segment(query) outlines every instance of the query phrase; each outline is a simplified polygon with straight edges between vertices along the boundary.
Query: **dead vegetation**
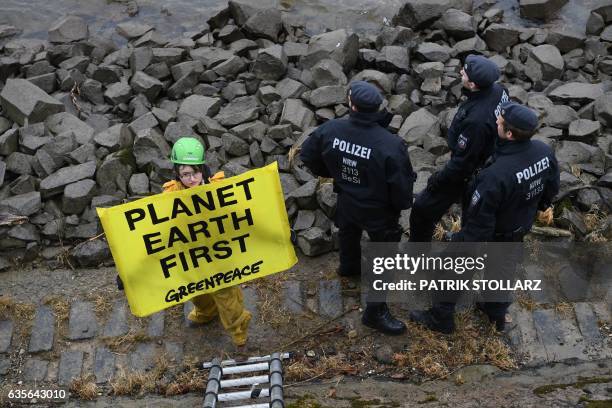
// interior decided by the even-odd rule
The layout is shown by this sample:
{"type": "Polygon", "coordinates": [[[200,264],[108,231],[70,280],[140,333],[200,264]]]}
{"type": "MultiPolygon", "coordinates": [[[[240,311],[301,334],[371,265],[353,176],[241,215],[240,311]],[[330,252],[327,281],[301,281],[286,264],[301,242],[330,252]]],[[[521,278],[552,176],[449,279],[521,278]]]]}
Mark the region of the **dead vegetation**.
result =
{"type": "Polygon", "coordinates": [[[259,319],[261,323],[269,324],[273,327],[277,327],[289,324],[293,318],[283,304],[284,294],[284,285],[289,274],[285,273],[280,274],[276,274],[249,282],[249,285],[257,291],[258,299],[257,305],[259,313],[259,319]]]}
{"type": "Polygon", "coordinates": [[[205,374],[200,370],[194,367],[191,367],[177,375],[173,382],[168,385],[165,390],[165,395],[170,396],[183,394],[191,392],[201,392],[206,389],[207,378],[205,374]]]}
{"type": "Polygon", "coordinates": [[[520,307],[525,310],[530,311],[537,309],[538,305],[529,295],[528,292],[523,291],[519,291],[515,293],[515,298],[520,307]]]}
{"type": "Polygon", "coordinates": [[[32,324],[35,311],[35,306],[27,303],[15,302],[9,295],[0,296],[0,319],[10,319],[14,321],[17,332],[22,337],[28,334],[32,324]]]}
{"type": "Polygon", "coordinates": [[[83,376],[72,381],[69,387],[70,392],[77,397],[82,400],[91,400],[95,399],[98,395],[99,390],[96,384],[92,375],[84,377],[83,376]]]}
{"type": "Polygon", "coordinates": [[[136,331],[131,331],[126,334],[122,336],[112,337],[105,337],[101,339],[111,351],[122,353],[126,353],[133,348],[136,343],[145,342],[151,340],[149,336],[142,330],[136,331]]]}
{"type": "Polygon", "coordinates": [[[0,296],[0,318],[4,319],[8,319],[9,318],[13,315],[15,306],[15,303],[13,299],[6,295],[2,295],[4,296],[0,296]]]}
{"type": "Polygon", "coordinates": [[[95,294],[89,294],[86,299],[90,300],[94,305],[94,310],[96,314],[99,319],[104,319],[111,311],[113,306],[108,296],[103,296],[105,295],[97,293],[95,294]]]}
{"type": "Polygon", "coordinates": [[[445,378],[458,369],[467,365],[482,364],[492,364],[504,370],[516,368],[516,364],[510,348],[488,322],[477,326],[473,320],[471,311],[457,314],[456,319],[457,330],[453,335],[444,336],[413,323],[409,323],[409,331],[411,335],[411,342],[409,350],[394,355],[394,360],[398,366],[416,370],[421,374],[427,377],[436,379],[445,378]]]}
{"type": "Polygon", "coordinates": [[[290,382],[310,380],[324,378],[331,378],[338,375],[353,375],[357,374],[358,370],[352,363],[348,361],[341,355],[336,355],[332,356],[325,356],[317,360],[312,360],[306,357],[298,358],[285,368],[285,379],[290,382]]]}
{"type": "Polygon", "coordinates": [[[111,389],[111,394],[117,396],[123,395],[128,396],[142,395],[146,393],[157,392],[161,394],[165,393],[166,384],[161,380],[169,366],[168,360],[166,355],[162,355],[157,358],[154,368],[147,372],[138,372],[121,369],[116,377],[109,382],[111,389]]]}
{"type": "Polygon", "coordinates": [[[70,308],[70,302],[64,298],[60,296],[47,296],[43,301],[44,304],[50,306],[53,310],[54,314],[56,318],[56,322],[58,326],[67,321],[69,316],[70,308]]]}

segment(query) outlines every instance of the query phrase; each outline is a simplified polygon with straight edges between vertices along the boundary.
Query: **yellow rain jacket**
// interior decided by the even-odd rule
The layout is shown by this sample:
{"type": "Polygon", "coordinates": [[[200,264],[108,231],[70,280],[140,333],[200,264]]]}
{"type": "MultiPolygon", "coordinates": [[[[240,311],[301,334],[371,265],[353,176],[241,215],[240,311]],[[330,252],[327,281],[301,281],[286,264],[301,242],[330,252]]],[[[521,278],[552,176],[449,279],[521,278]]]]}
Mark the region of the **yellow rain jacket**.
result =
{"type": "MultiPolygon", "coordinates": [[[[196,323],[206,323],[212,320],[218,315],[223,326],[230,334],[234,343],[239,346],[245,345],[247,338],[247,329],[252,316],[250,312],[245,309],[242,290],[239,286],[233,286],[209,294],[205,294],[197,296],[191,299],[195,307],[188,316],[188,319],[196,323]]],[[[186,188],[180,181],[173,180],[163,184],[163,192],[169,192],[182,190],[186,188]]],[[[212,182],[224,179],[224,172],[218,172],[208,179],[212,182]]]]}

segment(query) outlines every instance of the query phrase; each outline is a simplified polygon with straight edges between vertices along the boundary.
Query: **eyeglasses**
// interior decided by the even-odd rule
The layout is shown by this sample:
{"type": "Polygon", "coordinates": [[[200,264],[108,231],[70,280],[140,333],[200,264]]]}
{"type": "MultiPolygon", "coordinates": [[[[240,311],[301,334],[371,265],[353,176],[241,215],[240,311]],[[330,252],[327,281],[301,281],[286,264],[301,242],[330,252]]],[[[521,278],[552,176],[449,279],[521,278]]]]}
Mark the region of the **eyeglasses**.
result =
{"type": "Polygon", "coordinates": [[[198,172],[181,173],[179,176],[181,180],[189,180],[189,179],[201,177],[202,173],[201,171],[196,171],[198,172]]]}

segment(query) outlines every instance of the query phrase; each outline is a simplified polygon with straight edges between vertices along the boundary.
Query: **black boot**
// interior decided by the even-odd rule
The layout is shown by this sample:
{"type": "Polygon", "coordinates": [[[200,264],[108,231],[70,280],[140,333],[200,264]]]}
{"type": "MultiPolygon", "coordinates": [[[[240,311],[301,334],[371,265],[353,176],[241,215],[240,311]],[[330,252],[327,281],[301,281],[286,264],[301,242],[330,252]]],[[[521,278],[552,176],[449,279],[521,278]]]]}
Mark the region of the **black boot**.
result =
{"type": "Polygon", "coordinates": [[[336,268],[336,273],[341,277],[358,277],[362,274],[361,273],[360,269],[345,270],[340,267],[336,268]]]}
{"type": "Polygon", "coordinates": [[[368,304],[362,315],[362,323],[366,326],[379,331],[382,333],[390,335],[398,335],[403,334],[406,330],[406,325],[401,321],[393,317],[389,311],[386,303],[380,304],[368,304]]]}
{"type": "Polygon", "coordinates": [[[431,330],[440,332],[444,334],[449,334],[453,333],[455,329],[454,320],[452,314],[449,316],[445,316],[445,318],[441,318],[441,316],[437,316],[437,313],[432,309],[427,310],[422,310],[412,311],[410,314],[410,320],[417,323],[421,324],[431,330]]]}
{"type": "Polygon", "coordinates": [[[489,303],[477,302],[476,305],[477,309],[479,310],[488,317],[490,323],[495,323],[496,329],[498,331],[503,332],[505,328],[505,316],[507,308],[505,303],[489,303]]]}

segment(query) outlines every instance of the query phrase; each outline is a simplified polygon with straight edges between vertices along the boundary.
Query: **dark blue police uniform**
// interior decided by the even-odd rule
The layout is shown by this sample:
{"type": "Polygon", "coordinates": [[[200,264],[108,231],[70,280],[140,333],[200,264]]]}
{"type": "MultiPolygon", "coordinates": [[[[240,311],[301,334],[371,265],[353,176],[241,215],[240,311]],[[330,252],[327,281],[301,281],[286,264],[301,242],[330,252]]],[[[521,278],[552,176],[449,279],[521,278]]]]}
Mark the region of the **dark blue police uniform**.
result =
{"type": "MultiPolygon", "coordinates": [[[[541,141],[525,140],[506,140],[498,139],[495,154],[488,159],[484,168],[474,178],[468,188],[464,205],[461,230],[451,235],[450,241],[467,242],[522,242],[524,236],[532,227],[538,210],[546,210],[559,190],[560,177],[557,161],[551,148],[541,141]]],[[[417,312],[410,317],[442,332],[450,332],[454,327],[453,320],[455,303],[447,302],[435,303],[430,312],[417,312]]],[[[537,115],[528,108],[511,102],[505,102],[500,112],[505,121],[516,128],[534,132],[538,125],[537,115]]],[[[501,331],[504,326],[504,321],[509,302],[489,302],[477,305],[501,331]]]]}
{"type": "MultiPolygon", "coordinates": [[[[300,158],[315,175],[334,178],[334,189],[338,194],[335,222],[339,229],[340,263],[339,273],[344,276],[360,274],[361,261],[361,236],[364,229],[374,242],[399,242],[403,230],[398,224],[400,211],[412,205],[412,189],[415,177],[407,151],[407,144],[380,124],[388,122],[388,115],[376,111],[382,100],[380,93],[374,86],[363,81],[358,81],[351,84],[350,98],[358,111],[351,110],[349,118],[330,120],[316,129],[302,145],[300,158]]],[[[378,304],[379,308],[386,310],[386,305],[378,304]]]]}
{"type": "Polygon", "coordinates": [[[499,78],[499,70],[494,63],[482,56],[469,55],[466,59],[465,70],[471,81],[480,86],[477,91],[462,90],[468,99],[461,104],[447,133],[448,145],[451,151],[451,157],[443,169],[430,177],[426,188],[417,196],[412,209],[410,220],[410,240],[414,242],[426,242],[431,241],[435,225],[453,204],[462,200],[467,183],[471,177],[484,163],[493,152],[497,137],[496,120],[502,103],[508,100],[508,92],[504,87],[494,82],[499,78]]]}

